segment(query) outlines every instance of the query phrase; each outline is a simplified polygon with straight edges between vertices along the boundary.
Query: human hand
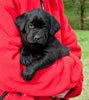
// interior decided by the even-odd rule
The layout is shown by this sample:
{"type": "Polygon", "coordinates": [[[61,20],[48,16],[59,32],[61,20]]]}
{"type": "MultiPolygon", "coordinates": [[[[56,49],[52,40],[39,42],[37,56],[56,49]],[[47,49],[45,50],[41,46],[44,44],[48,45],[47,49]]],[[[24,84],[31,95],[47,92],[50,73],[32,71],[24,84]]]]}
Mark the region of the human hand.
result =
{"type": "Polygon", "coordinates": [[[66,95],[70,90],[68,90],[64,92],[55,96],[55,97],[60,98],[64,98],[66,95]]]}

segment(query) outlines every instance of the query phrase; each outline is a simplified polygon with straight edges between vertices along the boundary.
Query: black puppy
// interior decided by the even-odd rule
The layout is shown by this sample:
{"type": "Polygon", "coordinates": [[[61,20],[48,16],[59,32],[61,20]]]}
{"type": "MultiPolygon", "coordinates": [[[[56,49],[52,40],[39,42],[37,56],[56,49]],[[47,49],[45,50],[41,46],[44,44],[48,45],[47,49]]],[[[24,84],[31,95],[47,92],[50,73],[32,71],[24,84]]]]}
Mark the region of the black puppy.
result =
{"type": "Polygon", "coordinates": [[[22,42],[23,44],[23,48],[21,50],[21,55],[20,60],[22,64],[26,65],[26,68],[23,70],[22,75],[24,79],[24,80],[28,81],[31,80],[36,71],[43,68],[50,66],[52,64],[58,59],[69,54],[69,50],[70,51],[68,47],[64,46],[55,38],[54,34],[60,29],[60,25],[54,17],[55,16],[53,16],[44,10],[39,8],[32,10],[23,14],[15,19],[15,23],[18,27],[21,33],[22,42]],[[34,57],[34,59],[31,58],[34,57]]]}

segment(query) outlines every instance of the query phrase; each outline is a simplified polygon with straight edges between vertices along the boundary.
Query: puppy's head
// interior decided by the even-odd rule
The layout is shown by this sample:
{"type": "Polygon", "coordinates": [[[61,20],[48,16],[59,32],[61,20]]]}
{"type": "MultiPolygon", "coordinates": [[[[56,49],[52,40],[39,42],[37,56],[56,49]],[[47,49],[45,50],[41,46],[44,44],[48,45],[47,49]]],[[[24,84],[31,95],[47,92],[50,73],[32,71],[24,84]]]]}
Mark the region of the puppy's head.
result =
{"type": "Polygon", "coordinates": [[[15,23],[18,27],[21,32],[21,35],[23,43],[32,44],[36,44],[34,43],[39,44],[43,45],[46,44],[50,36],[54,36],[55,33],[60,29],[60,25],[54,17],[54,16],[51,15],[47,12],[46,11],[39,8],[32,10],[21,15],[15,19],[15,23]]]}

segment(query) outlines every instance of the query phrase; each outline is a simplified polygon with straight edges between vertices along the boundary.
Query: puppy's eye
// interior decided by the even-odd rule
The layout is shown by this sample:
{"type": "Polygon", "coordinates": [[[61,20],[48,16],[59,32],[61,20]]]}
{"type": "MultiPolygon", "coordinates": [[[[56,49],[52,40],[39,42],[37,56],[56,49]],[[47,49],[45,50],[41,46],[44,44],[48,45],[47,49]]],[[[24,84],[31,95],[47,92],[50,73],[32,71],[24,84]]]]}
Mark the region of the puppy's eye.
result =
{"type": "Polygon", "coordinates": [[[33,24],[32,24],[31,24],[28,26],[30,29],[35,27],[34,26],[33,24]]]}

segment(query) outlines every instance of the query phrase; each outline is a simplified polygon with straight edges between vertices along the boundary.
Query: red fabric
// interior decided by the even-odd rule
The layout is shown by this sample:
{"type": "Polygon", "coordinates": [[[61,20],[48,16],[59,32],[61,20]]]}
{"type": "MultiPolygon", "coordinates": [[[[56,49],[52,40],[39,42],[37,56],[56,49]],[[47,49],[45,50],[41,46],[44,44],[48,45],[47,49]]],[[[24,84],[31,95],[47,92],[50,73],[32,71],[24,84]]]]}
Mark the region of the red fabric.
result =
{"type": "Polygon", "coordinates": [[[21,75],[23,65],[20,64],[20,49],[22,46],[20,35],[20,34],[15,24],[14,23],[14,19],[18,16],[26,11],[28,11],[35,8],[39,8],[41,7],[40,2],[40,0],[0,0],[0,96],[4,91],[8,91],[9,92],[7,96],[3,99],[6,100],[52,100],[52,97],[50,96],[54,96],[67,90],[74,88],[73,91],[69,92],[66,96],[66,100],[68,100],[69,97],[73,97],[78,95],[81,93],[82,87],[83,76],[82,73],[82,64],[80,60],[81,56],[81,49],[77,43],[77,38],[74,32],[68,23],[66,18],[64,14],[64,10],[62,0],[44,0],[44,2],[43,4],[46,10],[47,11],[53,15],[54,15],[61,25],[61,30],[58,32],[57,32],[55,36],[60,40],[62,44],[68,46],[71,50],[70,54],[69,55],[58,60],[52,65],[49,67],[41,70],[36,73],[32,81],[26,82],[24,81],[21,75]],[[19,96],[15,93],[19,92],[22,93],[22,96],[19,96]]]}

